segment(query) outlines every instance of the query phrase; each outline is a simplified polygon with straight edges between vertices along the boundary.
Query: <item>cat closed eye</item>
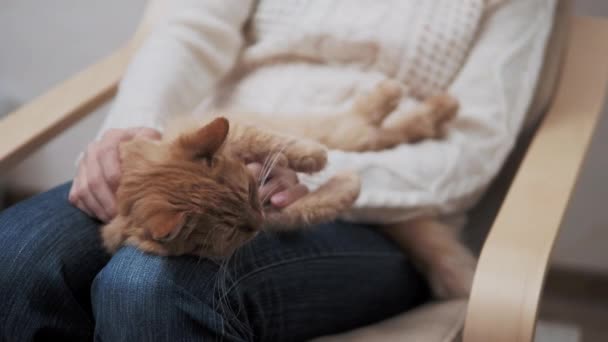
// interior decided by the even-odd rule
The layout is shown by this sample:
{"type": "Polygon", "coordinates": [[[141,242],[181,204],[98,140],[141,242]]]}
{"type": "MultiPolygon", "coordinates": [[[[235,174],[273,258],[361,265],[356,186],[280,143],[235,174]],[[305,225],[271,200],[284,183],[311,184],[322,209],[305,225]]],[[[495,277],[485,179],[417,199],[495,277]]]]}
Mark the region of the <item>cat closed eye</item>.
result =
{"type": "Polygon", "coordinates": [[[251,233],[257,231],[252,226],[248,225],[242,225],[237,227],[238,230],[244,232],[251,233]]]}
{"type": "Polygon", "coordinates": [[[204,164],[205,165],[209,167],[212,167],[217,164],[215,158],[210,158],[206,156],[197,155],[194,159],[195,162],[204,164]]]}

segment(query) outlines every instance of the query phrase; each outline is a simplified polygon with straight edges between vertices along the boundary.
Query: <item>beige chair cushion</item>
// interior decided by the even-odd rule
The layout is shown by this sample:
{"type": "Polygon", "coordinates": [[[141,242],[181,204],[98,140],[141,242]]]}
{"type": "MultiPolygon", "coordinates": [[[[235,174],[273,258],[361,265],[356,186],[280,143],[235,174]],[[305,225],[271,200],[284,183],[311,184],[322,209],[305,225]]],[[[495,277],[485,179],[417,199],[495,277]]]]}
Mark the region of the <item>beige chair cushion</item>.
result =
{"type": "Polygon", "coordinates": [[[322,337],[312,341],[317,342],[358,342],[381,341],[418,342],[422,341],[439,342],[452,342],[459,341],[466,313],[466,300],[453,300],[451,301],[431,302],[416,309],[391,318],[381,322],[345,333],[322,337]]]}

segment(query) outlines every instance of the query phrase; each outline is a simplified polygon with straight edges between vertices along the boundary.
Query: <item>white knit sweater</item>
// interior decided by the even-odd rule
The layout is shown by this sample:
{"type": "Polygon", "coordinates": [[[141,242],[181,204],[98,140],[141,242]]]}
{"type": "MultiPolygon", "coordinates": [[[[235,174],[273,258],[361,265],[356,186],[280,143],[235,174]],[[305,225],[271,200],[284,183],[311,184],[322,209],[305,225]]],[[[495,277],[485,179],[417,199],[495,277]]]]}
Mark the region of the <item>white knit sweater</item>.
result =
{"type": "Polygon", "coordinates": [[[363,180],[362,192],[354,208],[345,218],[359,221],[388,222],[431,211],[446,215],[461,213],[472,206],[495,175],[510,151],[523,123],[539,72],[556,0],[507,0],[495,10],[488,9],[487,0],[279,0],[172,0],[172,7],[136,56],[120,86],[120,91],[101,131],[114,127],[148,126],[161,129],[167,118],[178,113],[197,113],[219,108],[238,108],[278,115],[339,110],[349,105],[355,96],[387,77],[398,79],[411,88],[413,96],[403,100],[395,115],[401,115],[421,97],[446,89],[461,102],[461,110],[446,139],[401,146],[387,151],[368,153],[329,152],[329,166],[320,174],[300,177],[305,184],[315,187],[340,169],[358,170],[363,180]],[[227,78],[234,67],[254,66],[252,71],[238,79],[227,78]],[[283,63],[264,63],[279,56],[283,63]]]}

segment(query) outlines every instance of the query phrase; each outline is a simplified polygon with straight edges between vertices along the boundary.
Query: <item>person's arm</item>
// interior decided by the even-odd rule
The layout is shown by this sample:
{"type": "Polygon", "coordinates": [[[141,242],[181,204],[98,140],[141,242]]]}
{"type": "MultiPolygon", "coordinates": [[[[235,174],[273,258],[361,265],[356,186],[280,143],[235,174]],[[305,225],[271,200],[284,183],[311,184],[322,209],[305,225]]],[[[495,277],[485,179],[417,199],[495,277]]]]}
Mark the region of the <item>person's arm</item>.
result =
{"type": "Polygon", "coordinates": [[[301,177],[303,182],[313,188],[324,182],[332,175],[341,170],[349,169],[357,171],[362,177],[363,183],[361,194],[354,208],[345,218],[358,221],[379,222],[393,222],[428,213],[449,214],[461,212],[471,207],[499,170],[514,145],[522,126],[532,96],[543,59],[543,52],[550,32],[555,0],[540,1],[509,1],[489,17],[463,68],[448,90],[461,104],[459,115],[450,125],[448,136],[443,140],[428,140],[414,145],[401,145],[394,149],[375,153],[349,153],[330,150],[328,167],[321,174],[301,177]]]}
{"type": "Polygon", "coordinates": [[[169,116],[189,113],[216,83],[223,76],[232,68],[237,59],[244,42],[242,30],[253,6],[253,0],[171,0],[168,12],[147,39],[130,64],[123,80],[121,81],[116,99],[98,135],[100,136],[110,128],[125,128],[139,126],[161,129],[169,116]]]}
{"type": "Polygon", "coordinates": [[[118,147],[121,142],[140,136],[158,138],[167,117],[189,113],[210,89],[233,67],[243,45],[242,28],[251,11],[253,0],[170,0],[168,12],[146,40],[130,64],[120,85],[116,99],[95,141],[89,145],[78,161],[78,169],[69,194],[70,202],[88,214],[106,222],[116,215],[115,192],[118,186],[121,173],[118,147]]]}

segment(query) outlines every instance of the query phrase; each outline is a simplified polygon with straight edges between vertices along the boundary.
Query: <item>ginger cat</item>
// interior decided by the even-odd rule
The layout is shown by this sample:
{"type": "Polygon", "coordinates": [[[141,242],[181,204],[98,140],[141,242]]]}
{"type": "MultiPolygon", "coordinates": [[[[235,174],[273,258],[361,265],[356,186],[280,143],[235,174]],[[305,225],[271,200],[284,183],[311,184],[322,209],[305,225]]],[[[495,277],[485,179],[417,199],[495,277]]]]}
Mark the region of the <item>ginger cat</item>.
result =
{"type": "MultiPolygon", "coordinates": [[[[205,126],[191,119],[174,121],[168,128],[160,142],[138,139],[121,144],[120,149],[123,165],[123,176],[117,192],[118,215],[101,230],[105,248],[112,254],[124,243],[133,245],[147,252],[162,255],[192,254],[207,257],[227,257],[262,230],[273,231],[298,229],[319,223],[333,220],[351,207],[359,195],[360,181],[356,173],[346,172],[334,176],[325,184],[282,210],[274,209],[258,197],[258,188],[266,179],[254,179],[245,166],[247,162],[266,161],[262,175],[276,165],[287,166],[298,172],[313,173],[323,169],[327,161],[326,148],[363,152],[387,149],[402,143],[411,143],[424,139],[442,137],[444,123],[456,116],[458,103],[447,95],[432,96],[404,118],[383,127],[384,119],[395,109],[402,95],[402,89],[398,82],[383,81],[370,94],[358,98],[350,110],[329,116],[268,119],[254,113],[226,114],[229,119],[213,115],[205,126]]],[[[421,218],[379,228],[408,253],[428,278],[436,297],[447,298],[468,296],[476,260],[448,228],[432,218],[421,218]]]]}

